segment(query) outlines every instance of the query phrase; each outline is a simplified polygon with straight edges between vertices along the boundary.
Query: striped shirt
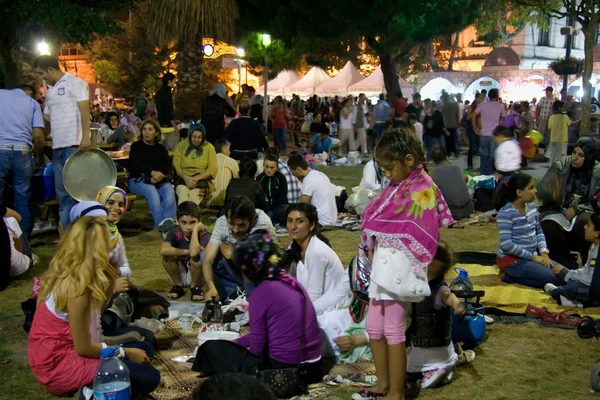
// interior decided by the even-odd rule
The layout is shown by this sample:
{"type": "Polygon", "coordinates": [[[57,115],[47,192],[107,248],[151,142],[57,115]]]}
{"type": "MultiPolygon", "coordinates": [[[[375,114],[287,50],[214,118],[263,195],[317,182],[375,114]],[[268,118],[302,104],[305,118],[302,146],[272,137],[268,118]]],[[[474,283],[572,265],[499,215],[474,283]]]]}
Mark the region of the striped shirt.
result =
{"type": "Polygon", "coordinates": [[[279,159],[278,164],[278,171],[283,174],[286,179],[288,191],[287,192],[288,204],[293,204],[298,203],[301,193],[301,183],[296,177],[292,175],[291,171],[286,163],[279,159]]]}
{"type": "Polygon", "coordinates": [[[50,118],[51,128],[52,145],[53,149],[64,148],[74,146],[78,146],[81,142],[83,134],[82,130],[81,115],[77,103],[84,101],[89,101],[89,93],[88,84],[83,80],[66,72],[61,79],[52,86],[48,86],[48,89],[44,114],[50,118]]]}
{"type": "Polygon", "coordinates": [[[213,196],[209,202],[209,206],[220,206],[224,205],[227,188],[231,180],[239,178],[239,166],[235,160],[221,153],[216,154],[217,166],[217,174],[214,182],[215,186],[215,191],[213,192],[213,196]]]}
{"type": "Polygon", "coordinates": [[[546,243],[545,237],[540,225],[539,217],[536,205],[533,203],[526,204],[526,215],[524,216],[509,202],[498,212],[497,219],[497,224],[500,238],[500,242],[496,253],[499,258],[503,258],[508,255],[527,260],[531,259],[533,255],[544,252],[549,253],[546,243]]]}

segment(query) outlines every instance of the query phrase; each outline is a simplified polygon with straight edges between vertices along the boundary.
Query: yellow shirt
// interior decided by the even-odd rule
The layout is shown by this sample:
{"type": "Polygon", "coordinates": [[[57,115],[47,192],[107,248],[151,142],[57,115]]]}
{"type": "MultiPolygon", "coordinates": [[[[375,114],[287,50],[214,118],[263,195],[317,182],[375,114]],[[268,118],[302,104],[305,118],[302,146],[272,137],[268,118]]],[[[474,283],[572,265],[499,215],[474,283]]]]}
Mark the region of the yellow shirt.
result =
{"type": "Polygon", "coordinates": [[[192,151],[186,156],[186,152],[189,147],[189,141],[185,140],[178,143],[175,150],[173,162],[174,167],[181,170],[184,174],[191,177],[206,172],[208,172],[213,179],[209,181],[209,186],[208,193],[211,193],[214,189],[214,179],[217,174],[217,168],[216,153],[213,145],[207,142],[204,145],[202,149],[202,153],[201,157],[193,158],[196,152],[192,151]]]}
{"type": "Polygon", "coordinates": [[[216,155],[217,163],[217,175],[215,181],[215,190],[212,197],[209,201],[209,206],[220,206],[224,205],[226,190],[231,180],[239,178],[239,165],[235,160],[221,153],[216,155]]]}
{"type": "Polygon", "coordinates": [[[571,124],[570,118],[565,114],[554,114],[549,117],[548,123],[548,127],[550,131],[550,142],[557,143],[568,143],[568,128],[571,124]]]}

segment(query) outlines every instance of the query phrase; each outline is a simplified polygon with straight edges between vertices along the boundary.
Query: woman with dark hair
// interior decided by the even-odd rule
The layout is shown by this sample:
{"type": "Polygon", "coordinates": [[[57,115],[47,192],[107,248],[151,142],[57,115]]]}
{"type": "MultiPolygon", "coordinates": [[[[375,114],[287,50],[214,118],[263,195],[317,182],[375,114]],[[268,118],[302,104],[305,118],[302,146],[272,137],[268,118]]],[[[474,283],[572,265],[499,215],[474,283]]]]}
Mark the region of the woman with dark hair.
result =
{"type": "Polygon", "coordinates": [[[225,206],[226,208],[230,199],[240,196],[244,196],[250,199],[255,204],[255,208],[268,212],[268,207],[266,199],[261,186],[255,179],[257,172],[257,163],[248,157],[244,157],[240,162],[239,167],[239,178],[231,180],[227,188],[225,199],[225,206]]]}
{"type": "Polygon", "coordinates": [[[108,112],[105,117],[104,122],[108,128],[109,132],[109,136],[106,143],[118,143],[120,149],[125,143],[125,130],[120,125],[120,120],[118,114],[115,112],[108,112]]]}
{"type": "Polygon", "coordinates": [[[132,144],[129,158],[130,162],[129,167],[130,176],[128,184],[131,192],[145,198],[151,211],[155,226],[164,235],[175,226],[176,210],[175,192],[169,178],[172,163],[167,150],[159,141],[160,127],[155,120],[145,120],[140,127],[142,133],[139,140],[132,144]]]}
{"type": "Polygon", "coordinates": [[[233,252],[233,260],[242,270],[246,279],[256,285],[249,299],[250,333],[233,342],[221,340],[206,341],[199,349],[192,370],[210,375],[232,372],[242,372],[255,375],[258,370],[268,369],[295,368],[300,364],[305,372],[306,384],[319,381],[321,364],[321,340],[315,310],[306,291],[295,279],[279,267],[282,253],[274,237],[267,231],[258,230],[235,244],[233,252]]]}
{"type": "Polygon", "coordinates": [[[591,203],[595,195],[600,189],[600,164],[596,163],[600,155],[600,146],[596,140],[591,138],[581,138],[577,142],[571,156],[563,156],[555,161],[551,166],[537,186],[539,199],[543,202],[541,209],[541,225],[546,238],[551,258],[570,269],[578,268],[577,260],[570,252],[575,251],[579,253],[584,264],[587,260],[590,243],[584,239],[584,228],[588,221],[592,211],[591,203]]]}

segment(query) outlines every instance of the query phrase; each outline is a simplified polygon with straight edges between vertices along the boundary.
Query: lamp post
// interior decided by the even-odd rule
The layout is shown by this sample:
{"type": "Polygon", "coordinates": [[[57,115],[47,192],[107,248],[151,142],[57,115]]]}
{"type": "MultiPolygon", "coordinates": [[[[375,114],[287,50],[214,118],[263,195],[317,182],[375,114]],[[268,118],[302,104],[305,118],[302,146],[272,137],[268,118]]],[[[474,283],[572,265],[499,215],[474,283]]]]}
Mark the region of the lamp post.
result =
{"type": "Polygon", "coordinates": [[[241,93],[242,80],[241,69],[242,65],[244,62],[243,58],[245,57],[245,50],[242,48],[237,48],[236,51],[237,56],[238,54],[238,59],[236,60],[238,65],[238,71],[239,83],[238,92],[241,93]]]}
{"type": "Polygon", "coordinates": [[[265,48],[265,54],[264,77],[264,88],[263,111],[263,121],[266,133],[268,127],[268,104],[267,95],[268,73],[268,60],[267,51],[266,51],[268,47],[271,43],[271,36],[268,34],[261,34],[262,43],[265,48]]]}
{"type": "MultiPolygon", "coordinates": [[[[566,36],[567,43],[566,44],[566,52],[565,57],[567,61],[571,58],[572,47],[573,35],[577,35],[578,31],[575,27],[576,13],[576,2],[572,0],[571,5],[569,12],[571,17],[569,26],[561,28],[560,31],[561,35],[566,36]]],[[[562,101],[566,102],[567,98],[568,91],[569,75],[567,73],[563,77],[563,86],[561,91],[562,97],[563,95],[562,101]]],[[[582,78],[582,88],[586,87],[584,86],[582,78]]]]}

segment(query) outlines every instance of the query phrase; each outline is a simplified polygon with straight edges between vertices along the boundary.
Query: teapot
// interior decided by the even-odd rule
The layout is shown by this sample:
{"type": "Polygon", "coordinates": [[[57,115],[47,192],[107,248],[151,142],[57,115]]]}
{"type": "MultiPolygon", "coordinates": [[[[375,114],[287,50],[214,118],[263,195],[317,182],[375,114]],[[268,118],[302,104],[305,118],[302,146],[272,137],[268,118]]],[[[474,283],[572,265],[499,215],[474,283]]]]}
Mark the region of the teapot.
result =
{"type": "Polygon", "coordinates": [[[222,324],[223,320],[222,305],[220,301],[216,300],[216,297],[212,297],[212,300],[206,301],[204,310],[202,314],[202,321],[205,323],[217,323],[222,324]]]}

